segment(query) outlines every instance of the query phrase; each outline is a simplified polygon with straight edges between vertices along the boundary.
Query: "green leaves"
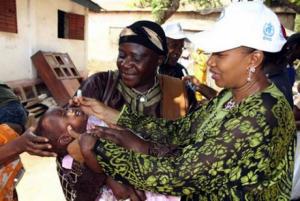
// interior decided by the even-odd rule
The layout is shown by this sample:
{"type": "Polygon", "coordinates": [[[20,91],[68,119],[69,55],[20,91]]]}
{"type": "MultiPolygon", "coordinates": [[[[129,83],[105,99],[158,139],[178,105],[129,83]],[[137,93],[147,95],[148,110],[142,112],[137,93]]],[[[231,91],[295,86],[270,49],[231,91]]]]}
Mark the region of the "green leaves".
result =
{"type": "MultiPolygon", "coordinates": [[[[154,19],[160,24],[164,23],[168,18],[169,18],[178,10],[179,6],[183,7],[187,5],[190,7],[192,6],[196,12],[196,10],[199,10],[213,8],[218,8],[223,6],[222,2],[224,1],[220,0],[132,0],[135,7],[144,8],[151,8],[154,19]]],[[[299,13],[300,9],[300,0],[265,0],[265,4],[269,6],[277,6],[288,7],[294,10],[298,13],[299,13]]]]}

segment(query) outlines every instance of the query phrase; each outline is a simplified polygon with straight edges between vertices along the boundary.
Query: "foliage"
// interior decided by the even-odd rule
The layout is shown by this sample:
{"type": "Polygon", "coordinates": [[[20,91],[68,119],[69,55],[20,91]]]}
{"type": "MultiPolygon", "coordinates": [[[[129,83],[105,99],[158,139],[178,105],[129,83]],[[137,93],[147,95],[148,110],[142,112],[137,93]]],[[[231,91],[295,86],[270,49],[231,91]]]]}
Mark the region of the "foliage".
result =
{"type": "Polygon", "coordinates": [[[222,4],[221,0],[187,0],[188,3],[191,3],[195,5],[195,7],[196,5],[198,9],[213,8],[221,7],[222,5],[222,4]]]}
{"type": "Polygon", "coordinates": [[[180,5],[181,6],[190,5],[197,10],[199,9],[212,8],[218,7],[222,6],[221,1],[222,0],[133,0],[133,5],[140,8],[150,8],[151,6],[153,16],[158,23],[161,24],[163,23],[177,11],[180,5]]]}
{"type": "Polygon", "coordinates": [[[132,2],[135,7],[142,8],[146,8],[151,7],[151,4],[152,0],[135,0],[132,2]]]}
{"type": "Polygon", "coordinates": [[[300,32],[300,14],[298,14],[296,15],[295,24],[294,31],[296,32],[300,32]]]}
{"type": "MultiPolygon", "coordinates": [[[[133,4],[138,7],[143,8],[152,8],[152,13],[156,21],[161,24],[163,23],[175,13],[178,9],[180,5],[182,6],[190,4],[194,6],[195,10],[209,8],[214,8],[222,6],[222,0],[133,0],[134,2],[133,4]]],[[[300,0],[265,0],[265,3],[270,6],[272,5],[275,6],[280,6],[287,7],[294,10],[296,13],[300,13],[300,0]]]]}
{"type": "MultiPolygon", "coordinates": [[[[164,0],[152,0],[151,6],[152,8],[152,13],[154,16],[157,22],[161,24],[165,21],[163,19],[164,17],[164,13],[171,8],[174,1],[164,0]]],[[[178,8],[177,7],[174,13],[175,13],[178,8]]],[[[179,0],[178,0],[178,4],[179,2],[179,0]]]]}

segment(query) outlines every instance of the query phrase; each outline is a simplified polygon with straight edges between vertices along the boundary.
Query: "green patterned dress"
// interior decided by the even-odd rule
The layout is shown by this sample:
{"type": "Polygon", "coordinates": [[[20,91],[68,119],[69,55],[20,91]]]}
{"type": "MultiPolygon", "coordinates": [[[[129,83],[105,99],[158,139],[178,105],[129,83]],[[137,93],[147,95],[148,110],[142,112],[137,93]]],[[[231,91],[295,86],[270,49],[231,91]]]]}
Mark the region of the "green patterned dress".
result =
{"type": "Polygon", "coordinates": [[[272,84],[262,92],[250,96],[236,107],[231,109],[225,109],[224,105],[232,98],[231,92],[225,89],[220,95],[195,112],[184,118],[174,121],[169,121],[136,115],[126,108],[120,117],[118,123],[135,131],[152,142],[178,146],[179,154],[172,156],[152,156],[133,152],[104,140],[98,140],[95,147],[97,159],[107,174],[122,182],[131,184],[140,189],[171,195],[182,196],[182,200],[205,201],[211,200],[216,201],[228,200],[263,201],[289,200],[292,184],[293,162],[295,143],[295,124],[292,110],[281,92],[272,84]]]}

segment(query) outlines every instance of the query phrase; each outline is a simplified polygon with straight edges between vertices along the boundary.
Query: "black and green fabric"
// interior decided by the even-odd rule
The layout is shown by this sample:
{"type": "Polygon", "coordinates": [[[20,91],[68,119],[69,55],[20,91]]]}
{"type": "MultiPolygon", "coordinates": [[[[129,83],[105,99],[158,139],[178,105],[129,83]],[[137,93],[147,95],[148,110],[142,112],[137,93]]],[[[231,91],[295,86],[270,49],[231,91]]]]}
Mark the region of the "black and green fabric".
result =
{"type": "Polygon", "coordinates": [[[119,119],[118,124],[134,130],[153,142],[177,145],[180,149],[180,153],[173,156],[153,156],[132,152],[105,140],[98,140],[95,149],[98,160],[105,172],[121,182],[133,184],[136,188],[160,193],[181,196],[181,200],[222,201],[229,200],[262,201],[289,200],[292,187],[293,164],[295,143],[295,123],[293,114],[289,105],[281,92],[272,84],[263,91],[247,98],[236,107],[231,109],[225,109],[224,105],[232,98],[232,93],[227,90],[222,91],[220,95],[193,113],[182,119],[170,121],[138,115],[125,108],[119,119]]]}

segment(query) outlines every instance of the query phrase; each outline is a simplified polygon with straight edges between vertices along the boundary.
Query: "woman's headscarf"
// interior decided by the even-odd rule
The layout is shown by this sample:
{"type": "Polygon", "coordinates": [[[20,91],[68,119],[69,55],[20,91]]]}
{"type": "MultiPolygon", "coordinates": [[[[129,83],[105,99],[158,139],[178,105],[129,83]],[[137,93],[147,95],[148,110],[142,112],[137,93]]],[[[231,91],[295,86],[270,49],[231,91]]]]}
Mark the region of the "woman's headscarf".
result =
{"type": "Polygon", "coordinates": [[[150,21],[147,21],[143,20],[145,21],[138,21],[125,28],[121,31],[119,41],[119,45],[126,42],[131,43],[136,43],[148,48],[152,50],[157,53],[157,54],[166,56],[168,51],[165,33],[160,25],[154,22],[150,21]]]}

